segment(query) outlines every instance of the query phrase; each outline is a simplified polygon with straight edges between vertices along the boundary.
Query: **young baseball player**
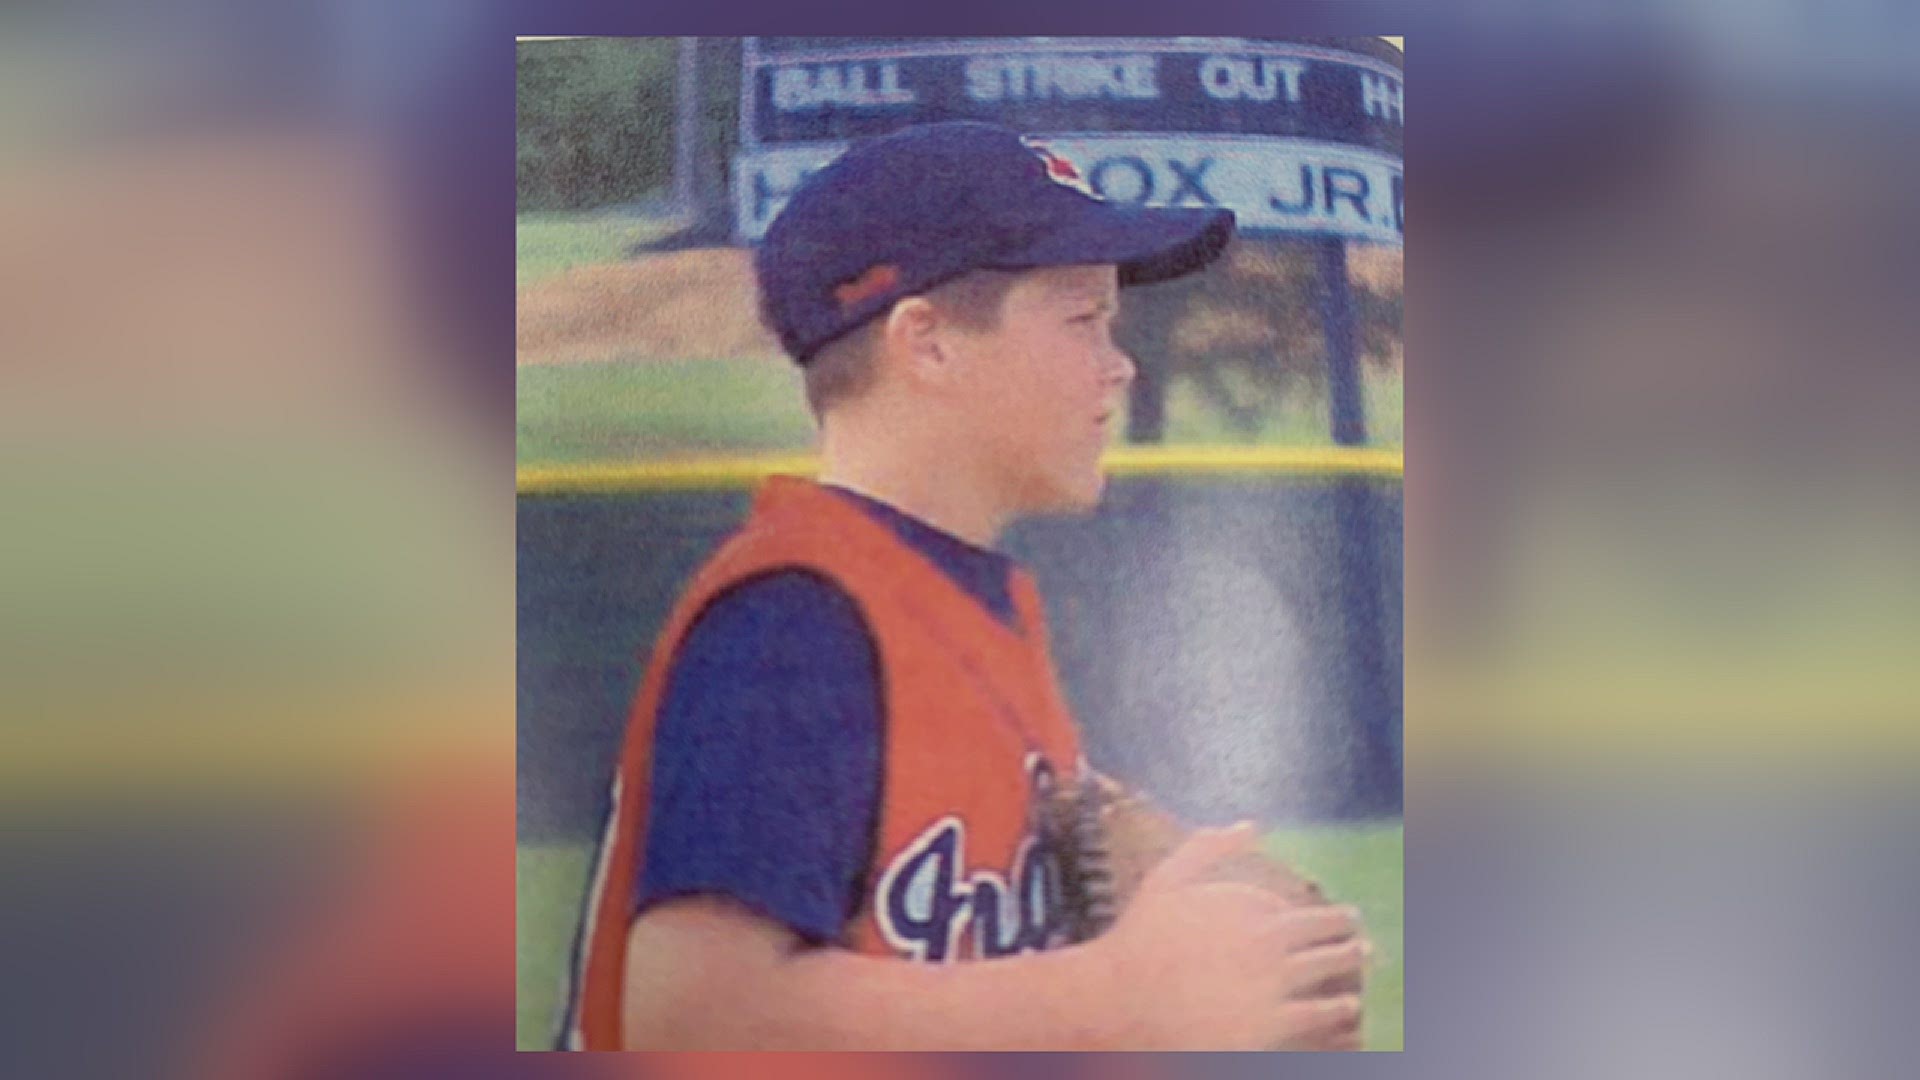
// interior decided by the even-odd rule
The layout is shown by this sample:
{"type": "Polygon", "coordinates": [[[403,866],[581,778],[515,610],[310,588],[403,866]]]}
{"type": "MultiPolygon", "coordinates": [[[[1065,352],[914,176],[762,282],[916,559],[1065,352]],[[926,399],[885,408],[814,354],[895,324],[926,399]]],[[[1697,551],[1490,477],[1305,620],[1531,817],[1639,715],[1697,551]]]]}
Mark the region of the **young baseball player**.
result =
{"type": "Polygon", "coordinates": [[[801,368],[820,429],[820,479],[775,479],[760,489],[749,518],[693,579],[658,639],[630,724],[583,928],[567,1041],[584,1049],[953,1049],[1254,1048],[1341,1045],[1360,1007],[1352,993],[1301,993],[1359,968],[1364,948],[1349,908],[1286,907],[1261,889],[1201,881],[1209,866],[1254,844],[1250,826],[1200,832],[1148,877],[1110,932],[1068,945],[1059,846],[1041,811],[1049,791],[1088,773],[1049,655],[1043,611],[1031,577],[992,545],[1019,515],[1092,509],[1102,492],[1101,454],[1136,369],[1110,337],[1122,287],[1189,274],[1219,255],[1234,229],[1229,211],[1127,208],[1099,200],[1064,158],[999,126],[950,122],[913,128],[860,144],[803,184],[768,231],[756,261],[764,317],[801,368]]]}

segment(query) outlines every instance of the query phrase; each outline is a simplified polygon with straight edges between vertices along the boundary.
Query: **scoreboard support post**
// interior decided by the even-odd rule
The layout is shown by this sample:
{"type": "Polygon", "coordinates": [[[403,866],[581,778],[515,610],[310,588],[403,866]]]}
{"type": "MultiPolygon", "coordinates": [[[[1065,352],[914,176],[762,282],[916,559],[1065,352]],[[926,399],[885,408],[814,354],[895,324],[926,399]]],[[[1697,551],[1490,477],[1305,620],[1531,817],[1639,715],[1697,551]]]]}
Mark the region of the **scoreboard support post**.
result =
{"type": "MultiPolygon", "coordinates": [[[[1387,727],[1397,715],[1385,653],[1386,641],[1380,544],[1383,532],[1374,519],[1372,495],[1366,479],[1347,478],[1336,481],[1334,510],[1343,611],[1342,654],[1350,715],[1360,722],[1347,729],[1352,756],[1351,782],[1364,803],[1377,810],[1399,810],[1401,778],[1387,727]]],[[[1318,295],[1328,379],[1329,418],[1333,442],[1341,446],[1363,446],[1367,441],[1363,387],[1356,344],[1356,332],[1345,239],[1336,235],[1313,238],[1318,278],[1318,295]]]]}

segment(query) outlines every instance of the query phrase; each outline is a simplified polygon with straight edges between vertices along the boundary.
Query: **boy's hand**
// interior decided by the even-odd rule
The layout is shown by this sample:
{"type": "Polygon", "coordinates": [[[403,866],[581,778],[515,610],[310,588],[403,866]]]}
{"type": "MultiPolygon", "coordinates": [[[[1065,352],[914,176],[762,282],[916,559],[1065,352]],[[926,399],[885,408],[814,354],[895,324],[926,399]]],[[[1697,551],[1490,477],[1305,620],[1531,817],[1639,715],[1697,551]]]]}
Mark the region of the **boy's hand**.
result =
{"type": "Polygon", "coordinates": [[[1357,1049],[1360,1001],[1357,991],[1368,950],[1354,909],[1323,904],[1304,904],[1263,888],[1213,879],[1219,864],[1254,853],[1256,838],[1251,825],[1196,832],[1146,875],[1111,931],[1089,947],[1107,952],[1132,1030],[1146,1049],[1357,1049]]]}

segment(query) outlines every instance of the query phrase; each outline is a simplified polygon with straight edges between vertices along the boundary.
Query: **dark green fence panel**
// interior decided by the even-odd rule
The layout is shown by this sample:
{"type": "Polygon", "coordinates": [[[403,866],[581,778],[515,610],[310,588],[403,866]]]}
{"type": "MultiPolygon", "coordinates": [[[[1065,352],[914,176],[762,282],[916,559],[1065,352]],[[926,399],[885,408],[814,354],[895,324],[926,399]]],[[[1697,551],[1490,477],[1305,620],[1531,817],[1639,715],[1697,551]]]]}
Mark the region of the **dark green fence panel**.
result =
{"type": "MultiPolygon", "coordinates": [[[[1034,571],[1048,603],[1057,662],[1095,764],[1150,789],[1180,811],[1205,820],[1254,815],[1272,820],[1317,821],[1400,814],[1402,802],[1402,503],[1399,483],[1283,477],[1173,478],[1116,479],[1100,511],[1087,517],[1034,520],[1012,529],[1004,546],[1034,571]],[[1371,615],[1346,584],[1356,563],[1378,571],[1371,615]],[[1347,622],[1362,616],[1378,650],[1359,663],[1347,622]],[[1370,535],[1373,558],[1341,560],[1342,545],[1370,535]]],[[[644,657],[677,592],[707,553],[747,513],[749,493],[731,490],[582,497],[522,497],[519,506],[519,826],[522,840],[587,839],[596,834],[605,807],[607,782],[644,657]]]]}

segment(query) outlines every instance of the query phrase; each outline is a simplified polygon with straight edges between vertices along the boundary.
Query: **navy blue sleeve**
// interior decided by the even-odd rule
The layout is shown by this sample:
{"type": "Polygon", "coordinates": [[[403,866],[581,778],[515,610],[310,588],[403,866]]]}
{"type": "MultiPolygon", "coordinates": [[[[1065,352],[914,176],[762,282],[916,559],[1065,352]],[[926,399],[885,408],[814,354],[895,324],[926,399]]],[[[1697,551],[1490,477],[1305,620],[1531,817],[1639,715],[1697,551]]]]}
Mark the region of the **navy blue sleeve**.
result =
{"type": "Polygon", "coordinates": [[[754,580],[719,598],[696,620],[670,669],[656,724],[645,865],[633,899],[633,911],[669,897],[700,893],[725,894],[815,943],[838,940],[862,898],[879,803],[883,725],[876,648],[855,603],[842,589],[808,572],[785,572],[754,580]]]}

